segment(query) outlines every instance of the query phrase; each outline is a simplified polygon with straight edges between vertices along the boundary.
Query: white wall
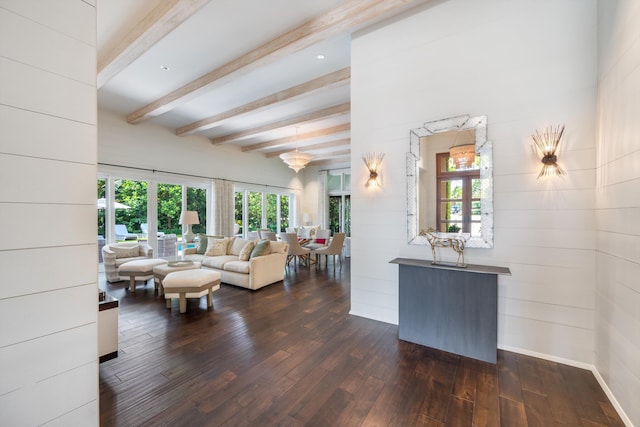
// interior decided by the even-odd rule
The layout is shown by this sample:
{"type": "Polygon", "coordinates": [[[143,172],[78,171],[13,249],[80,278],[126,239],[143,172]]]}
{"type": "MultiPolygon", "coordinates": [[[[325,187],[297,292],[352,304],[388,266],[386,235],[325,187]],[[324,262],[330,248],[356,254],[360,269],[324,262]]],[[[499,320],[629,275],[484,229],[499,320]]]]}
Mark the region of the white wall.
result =
{"type": "Polygon", "coordinates": [[[302,185],[299,177],[278,158],[267,158],[263,153],[242,153],[239,148],[231,145],[214,145],[205,137],[194,135],[183,137],[176,136],[174,130],[162,127],[150,122],[133,125],[128,124],[125,118],[112,112],[99,109],[98,114],[98,163],[103,164],[112,164],[133,167],[167,171],[178,173],[291,188],[301,189],[302,185]]]}
{"type": "Polygon", "coordinates": [[[354,185],[352,190],[353,216],[351,313],[392,323],[398,323],[398,269],[387,262],[398,256],[431,259],[428,247],[407,245],[405,156],[409,148],[409,130],[422,126],[424,122],[464,114],[488,116],[488,136],[494,147],[495,248],[466,250],[466,262],[510,267],[513,276],[499,278],[499,347],[586,363],[593,363],[595,243],[595,136],[597,12],[595,0],[529,1],[489,0],[478,2],[451,0],[424,7],[416,13],[355,35],[352,46],[352,172],[354,182],[365,181],[366,171],[359,159],[364,152],[377,151],[387,153],[381,172],[385,185],[379,193],[354,185]],[[566,177],[536,180],[541,164],[532,151],[531,133],[557,123],[567,125],[558,161],[569,172],[566,177]]]}
{"type": "Polygon", "coordinates": [[[640,426],[640,282],[640,136],[640,92],[640,3],[633,0],[599,1],[599,80],[597,182],[597,229],[596,260],[597,264],[596,297],[595,366],[633,423],[640,426]]]}
{"type": "Polygon", "coordinates": [[[46,2],[31,0],[3,0],[0,4],[0,167],[0,222],[3,226],[0,248],[0,410],[2,425],[98,425],[97,285],[95,215],[96,140],[95,37],[95,5],[93,1],[69,0],[46,2]]]}

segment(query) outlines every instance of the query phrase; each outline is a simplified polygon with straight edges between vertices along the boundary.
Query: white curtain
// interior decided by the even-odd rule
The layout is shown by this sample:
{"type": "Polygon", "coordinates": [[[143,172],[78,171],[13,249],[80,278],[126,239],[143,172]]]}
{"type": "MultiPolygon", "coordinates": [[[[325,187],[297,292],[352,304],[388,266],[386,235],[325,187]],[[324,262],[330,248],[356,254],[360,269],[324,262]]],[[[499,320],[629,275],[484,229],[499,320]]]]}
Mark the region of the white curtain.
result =
{"type": "Polygon", "coordinates": [[[328,229],[328,207],[329,199],[327,189],[328,171],[319,171],[318,176],[318,213],[317,211],[318,222],[322,229],[328,229]]]}
{"type": "Polygon", "coordinates": [[[234,228],[234,183],[223,180],[213,180],[213,196],[212,200],[213,224],[212,231],[214,235],[233,236],[234,228]]]}

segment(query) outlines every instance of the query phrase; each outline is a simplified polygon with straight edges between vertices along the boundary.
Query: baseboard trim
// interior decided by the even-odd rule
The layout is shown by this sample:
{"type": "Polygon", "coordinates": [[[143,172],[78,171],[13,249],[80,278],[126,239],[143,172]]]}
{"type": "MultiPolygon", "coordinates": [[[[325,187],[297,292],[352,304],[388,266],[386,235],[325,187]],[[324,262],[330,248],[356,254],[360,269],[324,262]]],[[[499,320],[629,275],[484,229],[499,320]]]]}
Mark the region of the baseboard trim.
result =
{"type": "Polygon", "coordinates": [[[542,353],[514,347],[501,345],[497,348],[504,350],[529,356],[551,361],[562,364],[588,370],[592,372],[603,390],[611,402],[620,417],[627,427],[635,427],[624,411],[605,381],[600,374],[594,365],[542,353]]]}

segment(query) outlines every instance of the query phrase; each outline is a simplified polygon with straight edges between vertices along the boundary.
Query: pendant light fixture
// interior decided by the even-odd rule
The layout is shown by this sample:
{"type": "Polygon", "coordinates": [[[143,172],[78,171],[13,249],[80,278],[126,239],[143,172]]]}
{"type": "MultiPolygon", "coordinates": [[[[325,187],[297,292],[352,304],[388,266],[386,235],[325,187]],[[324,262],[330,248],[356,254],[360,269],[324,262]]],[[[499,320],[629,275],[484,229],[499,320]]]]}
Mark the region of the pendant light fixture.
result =
{"type": "Polygon", "coordinates": [[[313,157],[311,154],[300,152],[297,147],[298,143],[298,128],[296,128],[296,150],[289,152],[280,154],[280,158],[287,164],[289,168],[293,169],[296,173],[305,167],[311,161],[313,157]]]}
{"type": "Polygon", "coordinates": [[[475,153],[476,151],[474,143],[463,143],[459,145],[456,145],[459,136],[462,131],[457,131],[455,139],[453,145],[449,150],[449,155],[452,159],[454,163],[457,170],[461,170],[471,168],[475,162],[475,153]]]}

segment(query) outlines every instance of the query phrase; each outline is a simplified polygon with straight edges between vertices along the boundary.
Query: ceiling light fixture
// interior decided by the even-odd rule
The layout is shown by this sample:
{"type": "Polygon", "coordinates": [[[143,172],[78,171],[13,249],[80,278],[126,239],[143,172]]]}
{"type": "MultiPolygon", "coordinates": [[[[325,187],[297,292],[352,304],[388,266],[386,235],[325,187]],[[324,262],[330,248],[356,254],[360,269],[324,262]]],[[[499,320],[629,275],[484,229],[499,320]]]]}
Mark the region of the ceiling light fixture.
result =
{"type": "Polygon", "coordinates": [[[317,57],[317,59],[321,60],[325,59],[325,55],[323,54],[318,54],[317,57]]]}
{"type": "Polygon", "coordinates": [[[292,169],[297,173],[302,169],[310,162],[313,157],[312,155],[307,153],[299,152],[297,147],[298,139],[298,130],[296,127],[296,147],[295,151],[280,154],[280,158],[292,169]]]}
{"type": "Polygon", "coordinates": [[[170,68],[169,67],[164,65],[160,65],[160,69],[164,71],[169,71],[170,68]]]}
{"type": "Polygon", "coordinates": [[[455,135],[454,141],[449,150],[449,157],[453,160],[456,170],[462,170],[472,168],[475,162],[476,149],[474,141],[474,134],[468,129],[461,130],[459,128],[455,135]]]}

